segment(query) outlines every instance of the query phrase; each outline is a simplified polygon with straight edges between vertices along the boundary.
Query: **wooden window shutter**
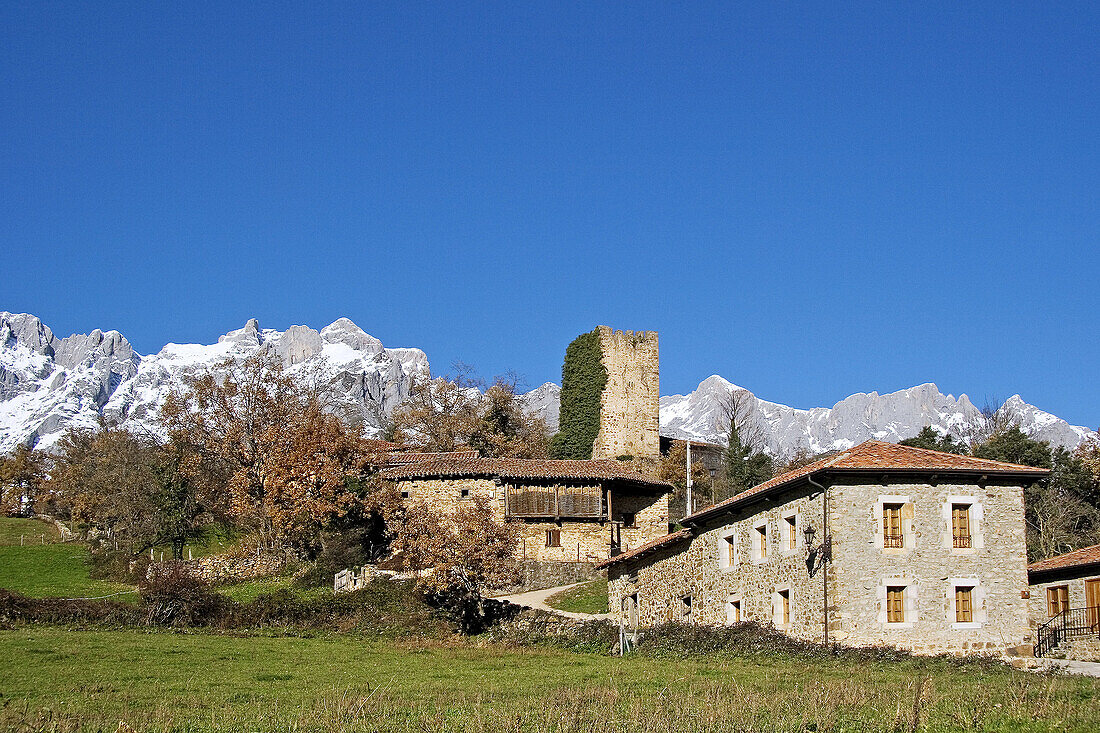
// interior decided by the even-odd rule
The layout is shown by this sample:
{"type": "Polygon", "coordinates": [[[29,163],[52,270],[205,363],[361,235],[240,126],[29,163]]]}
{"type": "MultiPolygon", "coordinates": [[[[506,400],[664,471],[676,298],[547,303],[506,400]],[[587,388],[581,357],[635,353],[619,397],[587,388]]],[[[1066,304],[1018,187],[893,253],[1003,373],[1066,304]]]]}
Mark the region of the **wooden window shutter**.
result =
{"type": "Polygon", "coordinates": [[[887,623],[900,623],[904,621],[904,592],[905,588],[902,586],[891,586],[887,588],[887,623]]]}
{"type": "Polygon", "coordinates": [[[973,620],[972,597],[973,587],[956,587],[955,595],[956,607],[956,621],[960,623],[970,622],[973,620]]]}

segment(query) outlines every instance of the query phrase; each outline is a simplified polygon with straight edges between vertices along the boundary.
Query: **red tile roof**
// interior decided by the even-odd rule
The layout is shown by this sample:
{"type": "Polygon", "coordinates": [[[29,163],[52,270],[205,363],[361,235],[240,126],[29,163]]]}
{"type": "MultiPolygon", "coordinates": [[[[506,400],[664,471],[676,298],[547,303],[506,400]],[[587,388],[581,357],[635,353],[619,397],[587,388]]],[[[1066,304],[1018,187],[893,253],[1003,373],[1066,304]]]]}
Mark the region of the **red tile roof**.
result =
{"type": "Polygon", "coordinates": [[[1009,475],[1039,479],[1049,473],[1046,469],[971,457],[879,441],[869,440],[845,451],[822,458],[798,469],[777,476],[717,504],[694,513],[687,520],[703,518],[740,504],[750,498],[785,486],[819,471],[851,472],[944,473],[959,473],[1009,475]]]}
{"type": "Polygon", "coordinates": [[[691,530],[683,529],[648,542],[638,547],[603,561],[596,565],[596,569],[601,569],[617,563],[636,558],[677,542],[691,537],[691,530]]]}
{"type": "Polygon", "coordinates": [[[1041,573],[1045,571],[1059,570],[1092,565],[1100,565],[1100,545],[1095,545],[1036,562],[1028,566],[1028,573],[1041,573]]]}
{"type": "Polygon", "coordinates": [[[436,453],[428,452],[397,452],[387,453],[384,457],[384,463],[389,466],[435,460],[455,460],[474,459],[479,457],[479,452],[475,450],[440,452],[436,453]]]}
{"type": "Polygon", "coordinates": [[[515,479],[566,479],[599,481],[606,480],[619,480],[642,484],[671,491],[673,485],[638,472],[629,462],[611,459],[589,460],[511,459],[474,458],[442,458],[424,460],[383,469],[382,476],[391,479],[473,476],[496,476],[515,479]]]}

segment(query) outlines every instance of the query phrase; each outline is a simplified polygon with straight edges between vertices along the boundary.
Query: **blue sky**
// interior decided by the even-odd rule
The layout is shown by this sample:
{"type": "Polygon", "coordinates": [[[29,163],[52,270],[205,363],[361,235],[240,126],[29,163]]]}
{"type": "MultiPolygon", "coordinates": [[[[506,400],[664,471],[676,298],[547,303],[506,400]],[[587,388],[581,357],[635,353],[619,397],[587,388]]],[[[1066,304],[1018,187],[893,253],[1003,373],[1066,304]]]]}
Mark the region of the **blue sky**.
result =
{"type": "Polygon", "coordinates": [[[116,328],[146,354],[169,342],[210,342],[254,315],[264,327],[321,326],[345,315],[390,346],[421,346],[438,372],[461,359],[488,375],[514,368],[533,385],[558,378],[565,345],[598,323],[661,332],[662,393],[684,392],[716,372],[767,398],[802,407],[829,405],[855,391],[890,391],[928,381],[981,402],[1014,393],[1077,424],[1100,425],[1100,391],[1096,387],[1100,209],[1100,11],[1095,3],[882,4],[696,3],[682,7],[645,3],[305,4],[52,4],[6,2],[0,12],[0,239],[4,250],[0,309],[34,312],[60,333],[116,328]]]}

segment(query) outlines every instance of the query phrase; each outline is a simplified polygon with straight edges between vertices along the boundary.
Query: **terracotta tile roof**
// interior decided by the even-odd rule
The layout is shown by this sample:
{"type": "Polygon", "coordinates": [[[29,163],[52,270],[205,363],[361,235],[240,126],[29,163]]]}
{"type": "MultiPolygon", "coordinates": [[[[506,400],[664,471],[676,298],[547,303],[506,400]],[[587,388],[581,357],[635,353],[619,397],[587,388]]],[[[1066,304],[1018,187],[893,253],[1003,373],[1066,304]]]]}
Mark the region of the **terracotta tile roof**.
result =
{"type": "Polygon", "coordinates": [[[1088,565],[1100,564],[1100,545],[1095,545],[1033,563],[1028,566],[1028,573],[1041,573],[1045,571],[1059,570],[1088,565]]]}
{"type": "Polygon", "coordinates": [[[673,485],[637,472],[630,463],[613,459],[591,460],[561,460],[539,459],[442,458],[425,460],[383,469],[383,477],[393,479],[470,476],[494,476],[517,479],[529,478],[536,479],[617,480],[633,482],[671,491],[673,485]]]}
{"type": "Polygon", "coordinates": [[[750,498],[790,484],[811,474],[821,471],[848,472],[853,471],[915,473],[963,473],[1025,476],[1039,479],[1048,474],[1048,470],[1022,465],[977,458],[871,440],[844,451],[820,459],[800,468],[777,476],[717,504],[694,513],[686,520],[694,520],[715,514],[739,504],[750,498]]]}
{"type": "Polygon", "coordinates": [[[436,453],[428,452],[395,452],[387,453],[384,457],[384,464],[389,466],[435,460],[462,460],[479,458],[478,450],[467,450],[462,451],[440,452],[436,453]]]}
{"type": "Polygon", "coordinates": [[[364,439],[363,442],[368,450],[375,452],[391,452],[404,450],[406,446],[396,443],[379,439],[364,439]]]}
{"type": "Polygon", "coordinates": [[[683,529],[648,542],[640,546],[597,564],[595,569],[601,569],[628,560],[636,558],[677,542],[691,537],[690,530],[683,529]]]}

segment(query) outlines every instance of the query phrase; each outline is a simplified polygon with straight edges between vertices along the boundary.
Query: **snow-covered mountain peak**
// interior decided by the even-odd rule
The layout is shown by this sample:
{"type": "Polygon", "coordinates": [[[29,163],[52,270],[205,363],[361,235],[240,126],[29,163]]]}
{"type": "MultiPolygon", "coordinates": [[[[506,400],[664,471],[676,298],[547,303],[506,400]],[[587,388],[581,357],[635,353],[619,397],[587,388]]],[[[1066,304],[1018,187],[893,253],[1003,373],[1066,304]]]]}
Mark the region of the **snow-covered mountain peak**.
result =
{"type": "Polygon", "coordinates": [[[257,320],[252,318],[241,328],[228,332],[214,344],[166,344],[157,354],[141,357],[118,331],[98,331],[59,339],[33,315],[0,313],[0,453],[24,443],[49,448],[68,426],[94,426],[102,416],[125,425],[134,424],[153,430],[157,413],[169,391],[183,387],[187,379],[229,360],[241,361],[258,352],[278,356],[290,371],[336,390],[338,399],[360,415],[368,433],[381,428],[385,417],[407,395],[413,377],[429,372],[427,357],[420,349],[388,349],[345,317],[318,332],[307,326],[292,326],[285,331],[261,329],[257,320]]]}
{"type": "Polygon", "coordinates": [[[242,328],[230,331],[219,337],[218,343],[227,343],[238,344],[249,347],[257,347],[262,343],[263,339],[259,329],[259,324],[257,318],[250,318],[242,328]]]}
{"type": "MultiPolygon", "coordinates": [[[[934,383],[929,382],[891,393],[856,393],[835,403],[832,408],[800,409],[761,400],[749,392],[740,397],[749,408],[751,422],[764,437],[765,449],[777,456],[803,450],[813,453],[845,449],[870,438],[894,442],[916,435],[925,425],[966,440],[982,432],[986,419],[965,394],[957,398],[942,393],[934,383]]],[[[732,393],[742,389],[720,377],[707,377],[691,394],[662,397],[660,401],[660,427],[663,435],[720,443],[725,443],[725,416],[723,405],[732,393]]],[[[1070,448],[1097,434],[1089,429],[1072,425],[1027,403],[1018,395],[1013,395],[999,410],[1000,420],[1019,424],[1024,431],[1033,437],[1070,448]]]]}
{"type": "Polygon", "coordinates": [[[355,350],[372,355],[380,354],[383,349],[382,341],[368,334],[351,320],[347,318],[340,318],[321,330],[320,337],[324,342],[331,344],[344,344],[355,350]]]}

